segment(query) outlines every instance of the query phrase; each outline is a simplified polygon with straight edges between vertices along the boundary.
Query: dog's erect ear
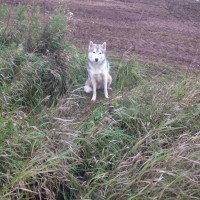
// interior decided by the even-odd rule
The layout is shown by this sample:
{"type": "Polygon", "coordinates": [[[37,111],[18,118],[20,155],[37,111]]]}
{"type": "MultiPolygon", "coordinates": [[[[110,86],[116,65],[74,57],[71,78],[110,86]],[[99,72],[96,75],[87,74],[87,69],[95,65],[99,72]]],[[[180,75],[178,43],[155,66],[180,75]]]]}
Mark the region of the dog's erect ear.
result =
{"type": "Polygon", "coordinates": [[[89,46],[89,50],[93,48],[94,44],[92,41],[90,41],[89,46]]]}
{"type": "Polygon", "coordinates": [[[105,41],[102,45],[102,48],[105,52],[106,50],[106,43],[105,41]]]}

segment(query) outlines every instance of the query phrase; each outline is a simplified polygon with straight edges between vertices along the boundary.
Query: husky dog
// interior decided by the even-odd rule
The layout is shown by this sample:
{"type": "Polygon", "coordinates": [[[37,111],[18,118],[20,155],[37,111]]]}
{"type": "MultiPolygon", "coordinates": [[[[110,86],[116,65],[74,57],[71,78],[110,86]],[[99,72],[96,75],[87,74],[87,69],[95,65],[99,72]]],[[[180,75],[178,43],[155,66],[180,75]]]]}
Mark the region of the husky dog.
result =
{"type": "Polygon", "coordinates": [[[110,87],[112,80],[112,78],[110,74],[109,73],[109,68],[110,68],[108,60],[106,58],[106,54],[105,56],[106,50],[106,42],[105,42],[102,44],[94,44],[91,40],[89,44],[88,54],[88,58],[89,62],[87,70],[88,72],[88,78],[86,82],[84,87],[84,91],[87,93],[93,92],[93,95],[91,100],[94,101],[96,100],[96,90],[99,89],[104,89],[104,92],[105,98],[109,98],[108,95],[108,89],[112,89],[110,87]]]}

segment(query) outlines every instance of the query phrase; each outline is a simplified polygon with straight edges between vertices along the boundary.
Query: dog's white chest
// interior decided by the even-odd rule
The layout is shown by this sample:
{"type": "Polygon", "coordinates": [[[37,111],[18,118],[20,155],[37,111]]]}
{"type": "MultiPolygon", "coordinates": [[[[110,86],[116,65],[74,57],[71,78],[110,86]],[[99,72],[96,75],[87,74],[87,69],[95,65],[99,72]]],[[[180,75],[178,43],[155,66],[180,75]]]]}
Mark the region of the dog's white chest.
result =
{"type": "Polygon", "coordinates": [[[89,74],[93,75],[94,76],[102,76],[108,73],[108,66],[107,68],[108,63],[106,62],[103,64],[98,66],[97,64],[97,66],[91,65],[89,65],[89,69],[88,70],[89,74]]]}

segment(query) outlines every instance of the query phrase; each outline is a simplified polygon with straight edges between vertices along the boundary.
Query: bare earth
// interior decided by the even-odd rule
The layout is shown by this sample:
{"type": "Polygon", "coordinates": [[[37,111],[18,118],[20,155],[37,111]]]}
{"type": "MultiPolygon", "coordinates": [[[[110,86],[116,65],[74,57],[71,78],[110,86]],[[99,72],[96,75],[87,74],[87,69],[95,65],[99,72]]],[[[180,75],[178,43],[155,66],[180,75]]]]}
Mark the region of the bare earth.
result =
{"type": "MultiPolygon", "coordinates": [[[[90,40],[101,43],[106,41],[108,49],[113,55],[120,56],[127,50],[130,54],[136,54],[140,58],[150,61],[174,65],[185,66],[193,68],[200,69],[200,3],[195,0],[64,0],[60,0],[64,6],[70,10],[74,14],[73,21],[73,42],[79,47],[87,50],[88,44],[90,40]]],[[[31,2],[42,7],[43,9],[50,12],[58,5],[58,0],[36,0],[31,2]]],[[[31,3],[27,0],[7,0],[3,2],[15,4],[20,3],[31,3]]]]}

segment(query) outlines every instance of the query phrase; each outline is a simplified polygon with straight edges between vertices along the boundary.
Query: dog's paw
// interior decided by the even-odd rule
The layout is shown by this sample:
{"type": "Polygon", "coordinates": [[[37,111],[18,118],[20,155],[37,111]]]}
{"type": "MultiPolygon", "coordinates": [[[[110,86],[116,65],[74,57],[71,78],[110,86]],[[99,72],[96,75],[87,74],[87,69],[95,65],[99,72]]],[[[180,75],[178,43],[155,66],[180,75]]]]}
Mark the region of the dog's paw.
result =
{"type": "Polygon", "coordinates": [[[86,85],[84,86],[84,90],[87,94],[88,93],[92,92],[92,88],[90,86],[86,85]]]}
{"type": "Polygon", "coordinates": [[[109,99],[109,96],[107,95],[104,96],[106,97],[104,98],[109,99]]]}
{"type": "Polygon", "coordinates": [[[97,99],[93,97],[91,100],[91,102],[95,102],[96,100],[97,99]]]}

